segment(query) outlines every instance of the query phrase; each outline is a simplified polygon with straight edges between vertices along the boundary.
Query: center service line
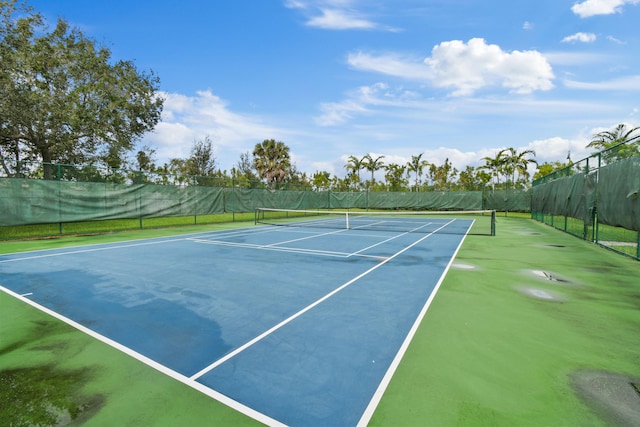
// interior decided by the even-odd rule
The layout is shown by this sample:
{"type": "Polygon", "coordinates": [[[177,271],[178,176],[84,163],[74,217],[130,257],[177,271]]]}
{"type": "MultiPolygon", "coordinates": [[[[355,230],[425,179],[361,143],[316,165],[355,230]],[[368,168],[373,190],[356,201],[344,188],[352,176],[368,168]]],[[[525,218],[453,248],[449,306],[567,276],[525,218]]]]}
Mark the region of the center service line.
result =
{"type": "Polygon", "coordinates": [[[379,263],[334,290],[271,328],[243,345],[235,350],[206,367],[189,378],[191,380],[196,380],[207,373],[224,363],[265,338],[326,300],[352,284],[380,267],[419,243],[425,240],[452,222],[452,220],[432,232],[428,234],[379,263]]]}

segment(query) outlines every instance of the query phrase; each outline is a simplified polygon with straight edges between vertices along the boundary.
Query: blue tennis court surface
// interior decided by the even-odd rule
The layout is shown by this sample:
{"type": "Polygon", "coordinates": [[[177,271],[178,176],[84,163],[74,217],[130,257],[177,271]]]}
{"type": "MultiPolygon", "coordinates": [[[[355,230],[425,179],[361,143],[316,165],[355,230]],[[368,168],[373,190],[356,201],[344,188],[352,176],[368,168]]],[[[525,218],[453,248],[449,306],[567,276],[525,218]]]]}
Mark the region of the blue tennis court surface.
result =
{"type": "Polygon", "coordinates": [[[471,224],[468,220],[431,220],[429,232],[413,233],[350,229],[332,230],[324,229],[266,226],[182,236],[0,256],[1,285],[7,292],[45,309],[172,376],[268,424],[353,426],[368,421],[415,328],[426,309],[471,224]]]}

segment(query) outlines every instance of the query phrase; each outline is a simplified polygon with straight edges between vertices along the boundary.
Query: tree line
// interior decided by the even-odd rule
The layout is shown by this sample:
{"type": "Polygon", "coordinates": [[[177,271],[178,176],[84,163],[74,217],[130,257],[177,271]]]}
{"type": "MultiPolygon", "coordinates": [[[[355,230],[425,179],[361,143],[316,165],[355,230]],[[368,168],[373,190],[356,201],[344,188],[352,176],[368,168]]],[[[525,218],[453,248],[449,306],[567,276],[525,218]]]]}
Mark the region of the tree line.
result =
{"type": "MultiPolygon", "coordinates": [[[[448,158],[441,164],[430,162],[423,157],[424,153],[414,154],[406,164],[384,163],[385,156],[368,153],[362,156],[349,155],[344,166],[346,174],[342,177],[325,171],[317,171],[311,175],[297,170],[291,159],[289,147],[284,142],[268,139],[255,145],[254,151],[241,154],[240,159],[229,171],[217,169],[211,139],[207,137],[193,142],[190,158],[173,160],[159,168],[151,162],[137,165],[139,169],[151,172],[160,172],[166,176],[184,176],[209,177],[246,186],[254,186],[259,180],[269,188],[279,188],[283,186],[300,186],[317,190],[357,191],[478,191],[488,186],[493,189],[527,189],[533,180],[528,169],[531,164],[536,165],[535,179],[572,165],[569,152],[565,163],[559,162],[537,164],[535,151],[526,149],[519,151],[511,147],[499,150],[493,157],[483,157],[484,164],[480,166],[466,166],[462,171],[455,168],[448,158]],[[376,174],[380,170],[383,174],[383,180],[376,180],[376,174]]],[[[630,128],[622,123],[614,129],[594,134],[587,147],[603,152],[603,161],[609,162],[638,155],[640,147],[640,127],[630,128]]]]}
{"type": "Polygon", "coordinates": [[[174,158],[160,166],[155,164],[153,149],[138,151],[136,169],[144,172],[147,182],[168,183],[180,185],[197,184],[202,185],[227,183],[255,188],[257,181],[270,189],[297,186],[318,190],[351,191],[447,191],[456,190],[477,191],[489,185],[493,188],[526,188],[530,183],[528,165],[535,162],[533,150],[518,151],[513,148],[500,150],[495,157],[484,157],[485,165],[477,167],[468,166],[460,172],[447,158],[443,164],[432,163],[423,158],[424,153],[411,156],[411,160],[405,164],[384,163],[385,156],[368,153],[361,157],[350,155],[344,167],[346,173],[342,177],[323,170],[310,174],[298,171],[292,162],[289,147],[281,141],[267,139],[255,145],[253,151],[244,153],[230,171],[218,169],[211,138],[207,137],[193,142],[189,158],[174,158]],[[383,172],[383,180],[375,179],[378,171],[383,172]]]}

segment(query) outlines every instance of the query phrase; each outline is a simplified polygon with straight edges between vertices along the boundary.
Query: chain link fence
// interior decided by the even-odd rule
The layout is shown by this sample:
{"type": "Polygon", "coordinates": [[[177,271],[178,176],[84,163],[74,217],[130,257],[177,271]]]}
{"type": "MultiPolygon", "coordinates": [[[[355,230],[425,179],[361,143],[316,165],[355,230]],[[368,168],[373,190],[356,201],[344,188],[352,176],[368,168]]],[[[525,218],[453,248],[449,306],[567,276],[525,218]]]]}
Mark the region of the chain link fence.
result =
{"type": "Polygon", "coordinates": [[[59,164],[36,164],[22,167],[22,177],[0,177],[0,239],[110,231],[128,229],[252,220],[254,211],[259,208],[358,210],[488,210],[530,212],[531,192],[522,190],[440,191],[412,192],[331,191],[287,182],[272,188],[263,182],[212,176],[182,176],[117,169],[85,167],[59,164]]]}
{"type": "Polygon", "coordinates": [[[640,203],[638,199],[640,190],[640,154],[636,144],[618,144],[610,149],[600,152],[560,170],[534,181],[532,191],[532,218],[579,237],[636,259],[640,260],[640,203]]]}

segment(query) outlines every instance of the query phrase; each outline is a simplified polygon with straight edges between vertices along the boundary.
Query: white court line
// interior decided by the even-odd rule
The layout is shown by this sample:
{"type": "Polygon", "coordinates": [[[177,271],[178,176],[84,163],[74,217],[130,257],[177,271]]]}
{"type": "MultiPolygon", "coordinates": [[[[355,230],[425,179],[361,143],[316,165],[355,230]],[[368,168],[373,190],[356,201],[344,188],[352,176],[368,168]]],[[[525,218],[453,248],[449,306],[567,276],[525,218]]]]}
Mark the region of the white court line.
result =
{"type": "MultiPolygon", "coordinates": [[[[248,246],[269,247],[273,247],[284,244],[289,243],[321,237],[334,234],[341,233],[347,231],[346,229],[342,229],[334,231],[320,233],[310,232],[304,234],[309,234],[308,236],[289,240],[272,243],[265,245],[255,245],[247,244],[248,246]]],[[[206,239],[191,238],[187,240],[195,241],[199,243],[207,243],[206,239]]],[[[208,240],[211,242],[220,244],[224,244],[226,241],[216,240],[208,240]]],[[[229,237],[228,235],[223,237],[229,237]]],[[[235,235],[230,237],[236,237],[235,235]]],[[[237,243],[241,246],[242,244],[237,243]]]]}
{"type": "MultiPolygon", "coordinates": [[[[20,261],[53,257],[75,254],[105,251],[133,247],[153,245],[183,241],[193,239],[193,237],[186,237],[207,234],[222,235],[226,237],[230,236],[247,235],[276,231],[277,227],[272,229],[261,229],[258,231],[243,233],[240,231],[253,230],[257,230],[254,228],[243,228],[231,230],[224,230],[208,232],[191,233],[172,237],[160,237],[144,239],[139,239],[115,243],[102,243],[83,246],[77,246],[69,248],[74,250],[69,250],[62,252],[48,253],[44,253],[40,255],[32,255],[0,260],[0,263],[7,263],[20,261]]],[[[53,251],[51,249],[42,249],[40,250],[2,254],[0,256],[9,256],[25,254],[34,254],[53,251]]]]}
{"type": "Polygon", "coordinates": [[[240,412],[264,424],[271,426],[285,426],[283,424],[218,392],[183,375],[139,353],[132,349],[121,344],[86,327],[54,311],[16,293],[0,285],[0,290],[13,297],[63,322],[88,335],[128,355],[158,371],[240,412]]]}
{"type": "Polygon", "coordinates": [[[355,230],[363,228],[375,227],[376,225],[383,224],[387,223],[387,221],[374,221],[372,222],[366,222],[363,224],[358,226],[352,227],[349,228],[355,230]]]}
{"type": "MultiPolygon", "coordinates": [[[[6,263],[27,260],[38,259],[68,255],[73,254],[96,252],[132,247],[153,245],[174,242],[184,240],[184,238],[178,238],[176,239],[172,239],[153,242],[147,242],[112,246],[87,249],[81,249],[69,251],[52,253],[48,253],[40,255],[36,255],[0,260],[0,263],[6,263]]],[[[8,256],[13,254],[4,254],[8,256]]]]}
{"type": "Polygon", "coordinates": [[[335,257],[342,258],[347,258],[352,256],[356,256],[364,258],[384,259],[387,257],[381,256],[368,255],[353,253],[320,250],[277,246],[252,244],[244,243],[239,243],[223,241],[189,239],[196,243],[235,247],[246,248],[260,250],[276,251],[283,252],[335,257]]]}
{"type": "MultiPolygon", "coordinates": [[[[431,223],[427,223],[415,228],[411,230],[389,238],[375,244],[369,246],[351,254],[350,256],[360,256],[360,253],[380,245],[400,237],[409,234],[418,230],[421,228],[431,225],[431,223]]],[[[454,221],[452,219],[447,225],[452,222],[454,221]]]]}
{"type": "Polygon", "coordinates": [[[196,243],[207,244],[225,246],[246,248],[263,250],[267,250],[287,252],[295,252],[303,254],[314,254],[332,256],[346,257],[350,254],[348,253],[333,251],[319,250],[288,247],[277,247],[269,245],[264,245],[230,242],[224,241],[202,240],[190,239],[196,243]]]}
{"type": "Polygon", "coordinates": [[[410,245],[409,245],[352,279],[332,291],[301,310],[269,329],[216,361],[190,377],[194,381],[222,364],[232,358],[236,356],[273,333],[302,315],[331,297],[372,272],[411,248],[435,234],[439,230],[447,226],[450,222],[427,234],[410,245]]]}
{"type": "MultiPolygon", "coordinates": [[[[349,229],[342,229],[330,232],[320,233],[318,234],[309,232],[304,234],[312,234],[305,237],[263,245],[229,242],[218,240],[213,240],[193,238],[187,239],[197,243],[212,244],[226,246],[281,251],[295,253],[320,255],[324,256],[351,257],[353,256],[385,260],[387,256],[365,255],[361,253],[363,252],[426,227],[433,225],[435,223],[422,223],[416,222],[419,226],[391,237],[372,245],[351,253],[288,247],[283,247],[278,245],[332,235],[345,232],[349,229]]],[[[452,223],[455,220],[451,220],[446,224],[441,226],[438,230],[452,223]]],[[[386,221],[375,221],[373,225],[386,223],[386,221]]],[[[361,226],[362,227],[372,226],[370,224],[361,226]]],[[[374,235],[368,237],[383,237],[374,235]]],[[[357,229],[360,227],[356,227],[352,229],[357,229]]]]}
{"type": "Polygon", "coordinates": [[[415,321],[384,376],[358,423],[357,427],[366,427],[370,420],[392,378],[418,329],[426,313],[437,293],[460,249],[469,232],[473,226],[475,219],[466,231],[439,279],[426,302],[415,321]]]}
{"type": "Polygon", "coordinates": [[[348,229],[341,229],[335,231],[327,232],[316,234],[301,238],[278,242],[267,245],[265,246],[276,246],[289,243],[305,240],[332,235],[345,232],[348,229]]]}

